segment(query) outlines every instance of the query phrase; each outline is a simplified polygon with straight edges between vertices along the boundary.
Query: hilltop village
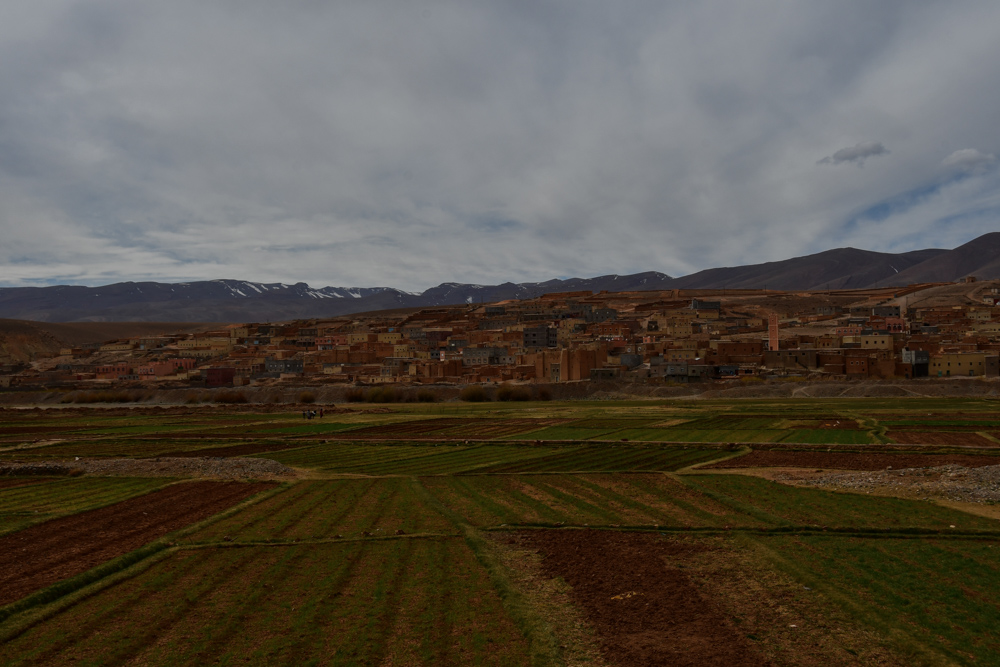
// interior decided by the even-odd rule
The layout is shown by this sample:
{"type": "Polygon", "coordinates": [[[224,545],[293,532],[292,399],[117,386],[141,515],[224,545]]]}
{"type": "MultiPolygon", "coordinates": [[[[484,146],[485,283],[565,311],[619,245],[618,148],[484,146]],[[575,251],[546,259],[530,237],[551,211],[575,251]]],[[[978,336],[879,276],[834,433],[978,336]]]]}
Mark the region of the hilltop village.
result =
{"type": "Polygon", "coordinates": [[[611,380],[650,383],[684,383],[781,376],[826,377],[838,379],[996,377],[1000,370],[1000,281],[959,283],[925,284],[901,288],[800,293],[759,290],[673,290],[646,292],[564,292],[526,300],[402,311],[388,311],[323,320],[223,325],[189,334],[138,337],[59,350],[59,355],[0,370],[0,388],[91,388],[103,386],[208,387],[264,385],[387,384],[566,383],[611,380]]]}

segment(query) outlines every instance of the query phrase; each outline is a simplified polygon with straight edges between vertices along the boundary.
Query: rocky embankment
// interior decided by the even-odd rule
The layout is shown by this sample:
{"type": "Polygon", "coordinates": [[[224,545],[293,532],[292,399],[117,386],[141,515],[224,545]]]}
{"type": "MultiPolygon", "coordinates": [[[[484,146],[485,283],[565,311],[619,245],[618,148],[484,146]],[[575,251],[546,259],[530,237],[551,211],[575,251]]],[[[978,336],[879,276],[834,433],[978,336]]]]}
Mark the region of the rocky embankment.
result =
{"type": "Polygon", "coordinates": [[[922,498],[941,498],[958,501],[991,504],[1000,503],[1000,465],[969,468],[957,465],[946,465],[932,468],[887,469],[875,472],[859,472],[831,473],[806,480],[796,480],[796,484],[825,488],[837,488],[852,491],[895,495],[922,498]]]}

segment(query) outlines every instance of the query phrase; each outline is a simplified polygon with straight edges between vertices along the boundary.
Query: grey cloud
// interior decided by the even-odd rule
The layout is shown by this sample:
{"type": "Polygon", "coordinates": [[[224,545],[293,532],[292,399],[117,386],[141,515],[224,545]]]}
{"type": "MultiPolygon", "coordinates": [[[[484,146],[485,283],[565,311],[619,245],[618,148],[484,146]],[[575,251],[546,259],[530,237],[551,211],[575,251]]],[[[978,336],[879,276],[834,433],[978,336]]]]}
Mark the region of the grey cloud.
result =
{"type": "Polygon", "coordinates": [[[996,163],[996,156],[992,154],[985,154],[975,149],[960,149],[947,156],[941,163],[945,168],[963,171],[977,171],[991,166],[996,163]]]}
{"type": "MultiPolygon", "coordinates": [[[[0,91],[0,167],[0,284],[53,280],[91,283],[116,279],[181,280],[226,277],[323,285],[388,285],[415,290],[446,281],[492,282],[655,270],[677,275],[705,267],[771,260],[845,244],[885,249],[907,234],[914,244],[935,245],[941,216],[954,216],[989,197],[990,179],[924,209],[858,230],[847,224],[855,212],[940,178],[941,146],[978,146],[995,154],[995,119],[1000,113],[1000,46],[991,28],[1000,22],[997,3],[948,5],[919,0],[741,4],[636,1],[549,3],[231,1],[138,3],[127,0],[7,0],[0,4],[0,91]],[[875,136],[899,156],[878,170],[801,169],[849,138],[875,136]]],[[[825,164],[856,163],[886,150],[860,155],[836,151],[825,164]]]]}
{"type": "Polygon", "coordinates": [[[828,164],[854,163],[862,167],[866,159],[877,156],[890,154],[890,151],[880,142],[871,141],[857,144],[851,147],[840,149],[831,155],[821,159],[816,163],[821,165],[828,164]]]}

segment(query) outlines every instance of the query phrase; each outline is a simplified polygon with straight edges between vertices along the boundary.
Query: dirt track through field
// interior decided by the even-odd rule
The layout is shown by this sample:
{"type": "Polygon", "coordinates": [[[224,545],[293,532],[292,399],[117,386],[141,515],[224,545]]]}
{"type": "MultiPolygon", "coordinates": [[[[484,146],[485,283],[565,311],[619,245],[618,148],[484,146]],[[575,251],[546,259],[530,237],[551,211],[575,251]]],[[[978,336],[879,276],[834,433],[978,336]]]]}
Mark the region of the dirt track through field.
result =
{"type": "Polygon", "coordinates": [[[270,483],[251,483],[202,481],[176,484],[154,492],[105,507],[51,520],[0,538],[0,605],[11,603],[33,592],[86,571],[105,562],[134,550],[163,535],[211,516],[263,490],[275,486],[270,483]]]}
{"type": "Polygon", "coordinates": [[[969,467],[991,466],[1000,464],[1000,456],[953,454],[882,454],[874,453],[771,451],[754,451],[745,455],[702,467],[703,468],[730,469],[766,467],[792,467],[826,469],[859,470],[875,470],[932,467],[954,464],[969,467]]]}
{"type": "Polygon", "coordinates": [[[695,563],[701,547],[665,539],[657,535],[611,531],[575,530],[523,531],[513,538],[538,549],[543,556],[541,565],[547,576],[563,578],[572,588],[571,594],[599,635],[604,656],[611,664],[635,666],[669,665],[673,667],[698,666],[767,665],[767,661],[740,635],[719,609],[703,596],[682,567],[695,563]]]}

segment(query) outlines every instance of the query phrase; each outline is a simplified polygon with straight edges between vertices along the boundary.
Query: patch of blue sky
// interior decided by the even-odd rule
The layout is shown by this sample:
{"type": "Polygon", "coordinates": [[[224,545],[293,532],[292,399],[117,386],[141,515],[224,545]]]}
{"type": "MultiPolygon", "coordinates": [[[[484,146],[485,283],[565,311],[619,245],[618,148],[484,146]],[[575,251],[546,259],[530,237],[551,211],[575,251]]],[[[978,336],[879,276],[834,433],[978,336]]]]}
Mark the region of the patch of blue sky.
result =
{"type": "Polygon", "coordinates": [[[874,222],[879,223],[897,217],[905,215],[932,204],[940,205],[947,196],[950,188],[972,185],[971,191],[954,204],[965,209],[948,215],[937,215],[935,220],[942,223],[958,220],[964,217],[978,215],[983,211],[996,209],[994,203],[984,203],[983,199],[996,200],[998,182],[994,179],[968,174],[957,174],[949,178],[922,185],[869,206],[849,217],[844,225],[844,231],[852,231],[868,223],[874,222]],[[963,183],[973,179],[979,183],[963,183]]]}

